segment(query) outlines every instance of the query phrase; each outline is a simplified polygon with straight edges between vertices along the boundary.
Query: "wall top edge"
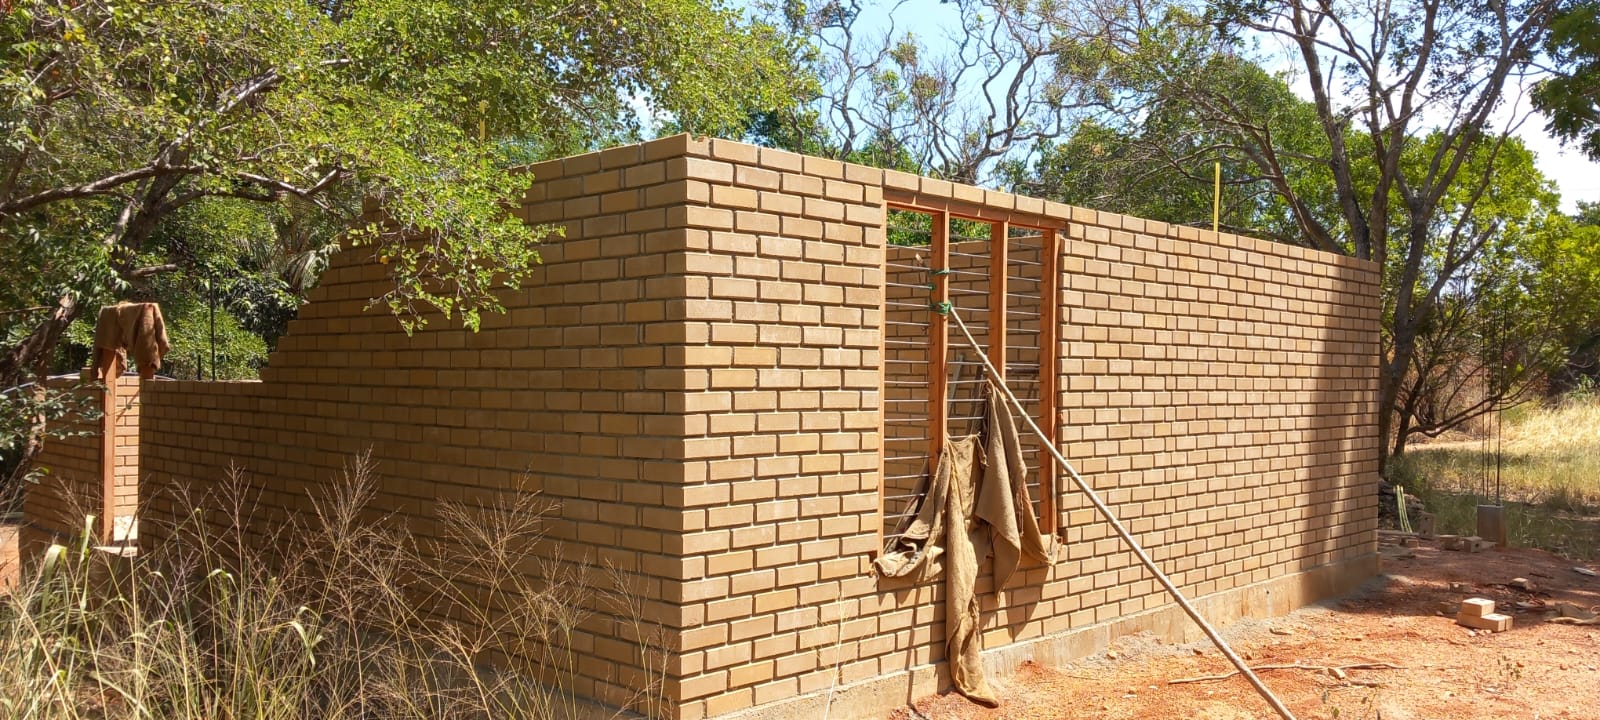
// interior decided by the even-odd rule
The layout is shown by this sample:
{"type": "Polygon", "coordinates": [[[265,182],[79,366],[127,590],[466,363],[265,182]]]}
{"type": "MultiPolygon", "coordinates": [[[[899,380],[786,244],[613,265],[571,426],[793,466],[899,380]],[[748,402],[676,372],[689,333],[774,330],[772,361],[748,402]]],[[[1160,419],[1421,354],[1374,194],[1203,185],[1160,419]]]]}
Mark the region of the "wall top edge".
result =
{"type": "Polygon", "coordinates": [[[880,186],[886,204],[947,211],[956,216],[989,221],[1005,220],[1023,226],[1065,230],[1071,222],[1142,234],[1167,236],[1224,248],[1263,253],[1377,273],[1378,263],[1337,253],[1278,242],[1230,232],[1220,232],[1107,212],[956,182],[806,155],[716,137],[698,137],[684,133],[538,163],[517,168],[536,183],[678,157],[693,157],[880,186]]]}

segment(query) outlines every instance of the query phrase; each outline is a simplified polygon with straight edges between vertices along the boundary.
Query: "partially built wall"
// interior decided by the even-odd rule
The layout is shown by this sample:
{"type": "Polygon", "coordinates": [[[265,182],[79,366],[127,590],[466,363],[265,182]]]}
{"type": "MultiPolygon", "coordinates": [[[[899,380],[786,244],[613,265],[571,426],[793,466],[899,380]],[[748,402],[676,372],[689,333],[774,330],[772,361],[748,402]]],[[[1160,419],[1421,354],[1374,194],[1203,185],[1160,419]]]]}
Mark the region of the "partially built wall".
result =
{"type": "MultiPolygon", "coordinates": [[[[546,244],[536,275],[475,333],[438,318],[412,336],[371,300],[390,288],[385,268],[365,249],[337,255],[257,382],[144,381],[138,443],[142,494],[175,498],[180,487],[202,491],[237,469],[255,488],[264,519],[300,514],[360,453],[368,453],[379,477],[375,505],[422,537],[440,533],[440,501],[487,505],[536,493],[557,505],[546,530],[566,561],[616,571],[662,636],[667,717],[872,717],[943,686],[943,586],[890,583],[873,576],[870,561],[896,530],[943,434],[969,433],[983,395],[977,352],[995,358],[1044,431],[1107,501],[1171,577],[1215,621],[1274,615],[1354,586],[1376,570],[1378,277],[1373,264],[1296,247],[1181,227],[727,141],[676,137],[538,164],[517,210],[527,222],[564,225],[566,237],[546,244]],[[970,324],[981,347],[973,349],[951,325],[952,311],[970,324]]],[[[1059,563],[1025,567],[999,588],[981,570],[979,588],[988,670],[1003,675],[1029,659],[1048,664],[1096,651],[1117,635],[1146,630],[1174,640],[1192,635],[1180,613],[1079,494],[1066,486],[1033,445],[1029,492],[1045,528],[1062,542],[1059,563]]],[[[575,637],[577,692],[612,705],[629,703],[643,682],[635,625],[600,607],[575,637]]],[[[183,513],[172,503],[151,507],[146,527],[183,513]]]]}
{"type": "Polygon", "coordinates": [[[51,535],[91,534],[94,545],[128,545],[137,540],[136,514],[139,506],[141,383],[138,375],[130,373],[98,383],[58,377],[48,382],[54,390],[70,391],[69,414],[54,430],[54,437],[48,439],[39,464],[42,472],[29,480],[23,496],[23,515],[29,520],[19,537],[24,546],[36,550],[51,535]]]}

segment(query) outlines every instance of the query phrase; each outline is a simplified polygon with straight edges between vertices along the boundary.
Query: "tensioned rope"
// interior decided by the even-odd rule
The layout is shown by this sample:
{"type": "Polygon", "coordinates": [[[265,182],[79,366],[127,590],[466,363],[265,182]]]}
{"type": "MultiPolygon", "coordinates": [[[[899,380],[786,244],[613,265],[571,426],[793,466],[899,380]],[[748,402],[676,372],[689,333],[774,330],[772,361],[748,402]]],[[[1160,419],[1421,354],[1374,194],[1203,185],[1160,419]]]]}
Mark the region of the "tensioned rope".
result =
{"type": "Polygon", "coordinates": [[[1196,623],[1219,650],[1238,670],[1275,711],[1285,720],[1296,720],[1292,713],[1243,660],[1231,648],[1215,629],[1198,612],[1174,583],[1161,570],[1095,491],[1078,473],[1043,432],[998,372],[961,319],[957,310],[947,304],[934,310],[953,318],[968,343],[981,361],[990,378],[1038,437],[1041,445],[1066,472],[1102,516],[1163,588],[1172,596],[1183,611],[1196,623]]]}

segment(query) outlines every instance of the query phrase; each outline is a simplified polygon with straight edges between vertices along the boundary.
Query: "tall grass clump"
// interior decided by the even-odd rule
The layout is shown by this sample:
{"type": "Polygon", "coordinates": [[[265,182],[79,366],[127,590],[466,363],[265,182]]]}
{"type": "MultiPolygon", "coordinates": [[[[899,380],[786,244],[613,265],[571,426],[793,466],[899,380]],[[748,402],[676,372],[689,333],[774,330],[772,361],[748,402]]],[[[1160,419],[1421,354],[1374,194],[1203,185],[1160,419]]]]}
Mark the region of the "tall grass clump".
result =
{"type": "Polygon", "coordinates": [[[1440,532],[1466,534],[1475,532],[1477,503],[1503,502],[1511,544],[1538,547],[1586,560],[1600,557],[1600,485],[1600,399],[1592,393],[1574,393],[1560,403],[1547,406],[1526,406],[1507,412],[1496,459],[1494,438],[1480,434],[1493,430],[1486,425],[1478,429],[1479,437],[1416,445],[1389,465],[1389,478],[1423,500],[1435,517],[1440,532]],[[1500,497],[1495,498],[1494,476],[1497,471],[1500,479],[1500,497]]]}
{"type": "MultiPolygon", "coordinates": [[[[442,506],[438,538],[417,538],[372,509],[375,491],[370,462],[359,458],[306,517],[263,530],[249,485],[238,472],[183,520],[150,553],[134,558],[93,548],[88,531],[72,545],[53,545],[12,593],[0,595],[0,717],[27,720],[122,718],[192,720],[339,718],[566,718],[595,711],[574,689],[580,628],[596,611],[643,606],[617,590],[591,587],[587,579],[601,576],[577,563],[565,563],[541,533],[549,506],[532,497],[484,507],[442,506]]],[[[661,670],[647,666],[662,657],[640,617],[607,620],[640,628],[640,677],[660,681],[661,670]]],[[[638,706],[657,704],[660,685],[639,684],[638,706]]]]}

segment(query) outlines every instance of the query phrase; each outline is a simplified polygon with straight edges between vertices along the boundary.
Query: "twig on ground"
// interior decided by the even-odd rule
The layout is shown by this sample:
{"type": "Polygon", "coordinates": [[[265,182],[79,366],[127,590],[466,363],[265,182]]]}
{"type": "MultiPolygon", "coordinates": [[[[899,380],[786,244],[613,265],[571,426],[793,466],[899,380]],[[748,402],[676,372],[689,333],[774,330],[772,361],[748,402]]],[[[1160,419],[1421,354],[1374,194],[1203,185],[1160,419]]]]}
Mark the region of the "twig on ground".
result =
{"type": "MultiPolygon", "coordinates": [[[[1345,679],[1344,671],[1362,669],[1406,669],[1390,663],[1377,662],[1379,663],[1361,663],[1333,666],[1310,665],[1300,663],[1265,665],[1251,667],[1255,671],[1299,669],[1315,671],[1335,677],[1341,680],[1345,679]]],[[[1239,675],[1239,671],[1235,670],[1225,674],[1175,679],[1169,681],[1169,685],[1194,683],[1223,680],[1239,675]]]]}

